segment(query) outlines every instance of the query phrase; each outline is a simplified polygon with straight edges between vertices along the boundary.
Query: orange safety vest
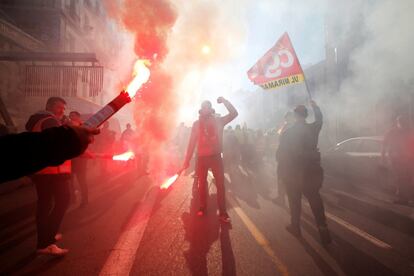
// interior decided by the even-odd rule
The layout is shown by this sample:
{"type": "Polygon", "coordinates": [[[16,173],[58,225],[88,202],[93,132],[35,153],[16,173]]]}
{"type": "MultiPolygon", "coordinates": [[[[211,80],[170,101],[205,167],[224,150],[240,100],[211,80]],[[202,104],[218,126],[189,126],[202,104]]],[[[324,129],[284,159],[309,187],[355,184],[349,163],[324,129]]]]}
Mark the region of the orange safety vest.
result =
{"type": "MultiPolygon", "coordinates": [[[[53,166],[47,167],[35,173],[38,174],[70,174],[71,172],[71,160],[67,160],[62,164],[58,166],[53,166]]],[[[53,116],[49,116],[39,120],[34,126],[31,131],[34,132],[41,132],[42,130],[42,125],[44,121],[52,117],[53,116]]]]}

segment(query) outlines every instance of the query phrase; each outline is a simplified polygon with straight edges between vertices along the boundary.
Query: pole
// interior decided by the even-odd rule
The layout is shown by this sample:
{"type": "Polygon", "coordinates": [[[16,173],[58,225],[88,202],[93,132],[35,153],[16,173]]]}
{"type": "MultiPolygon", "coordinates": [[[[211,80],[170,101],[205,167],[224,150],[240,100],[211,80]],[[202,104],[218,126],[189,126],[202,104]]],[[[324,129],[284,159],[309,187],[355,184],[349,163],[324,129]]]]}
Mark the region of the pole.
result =
{"type": "Polygon", "coordinates": [[[300,61],[297,55],[292,43],[291,42],[289,35],[288,36],[287,31],[286,33],[287,37],[289,41],[289,44],[292,45],[292,49],[294,53],[294,57],[295,56],[300,68],[302,69],[303,77],[304,75],[304,80],[308,96],[309,100],[312,100],[312,98],[309,88],[306,78],[305,74],[302,67],[300,63],[300,61]]]}
{"type": "Polygon", "coordinates": [[[304,72],[303,71],[305,85],[306,87],[307,93],[310,101],[311,99],[312,101],[312,95],[311,95],[309,87],[307,81],[306,77],[304,72]]]}
{"type": "Polygon", "coordinates": [[[96,128],[103,124],[106,121],[126,104],[132,101],[127,92],[123,91],[122,91],[118,96],[96,113],[87,120],[84,124],[85,126],[92,127],[96,128]]]}

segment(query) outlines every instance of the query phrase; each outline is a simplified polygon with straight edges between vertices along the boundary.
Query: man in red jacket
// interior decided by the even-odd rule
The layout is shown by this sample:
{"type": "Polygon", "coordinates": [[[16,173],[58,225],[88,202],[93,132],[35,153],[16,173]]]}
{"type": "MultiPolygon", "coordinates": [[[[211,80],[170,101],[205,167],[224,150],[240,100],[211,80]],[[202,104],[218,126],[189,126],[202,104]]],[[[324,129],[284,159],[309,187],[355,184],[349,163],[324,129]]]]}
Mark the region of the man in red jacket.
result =
{"type": "Polygon", "coordinates": [[[188,145],[186,157],[184,162],[183,169],[187,169],[197,144],[197,163],[196,170],[199,181],[199,190],[200,208],[197,214],[202,217],[205,214],[207,201],[207,173],[210,168],[213,173],[217,189],[217,196],[220,220],[224,222],[231,222],[226,210],[224,182],[224,173],[222,155],[223,134],[224,126],[237,117],[238,113],[232,104],[221,96],[217,100],[218,103],[223,103],[230,113],[223,117],[217,117],[210,101],[204,101],[199,112],[199,119],[193,123],[190,140],[188,145]]]}

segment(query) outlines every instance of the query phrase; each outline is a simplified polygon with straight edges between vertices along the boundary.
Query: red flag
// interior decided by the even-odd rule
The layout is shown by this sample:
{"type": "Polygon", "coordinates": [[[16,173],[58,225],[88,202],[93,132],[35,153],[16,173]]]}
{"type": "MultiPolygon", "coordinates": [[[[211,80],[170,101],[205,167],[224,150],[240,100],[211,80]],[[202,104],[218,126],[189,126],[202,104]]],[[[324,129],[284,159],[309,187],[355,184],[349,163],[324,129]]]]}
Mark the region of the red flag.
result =
{"type": "Polygon", "coordinates": [[[254,84],[259,85],[264,89],[271,89],[278,88],[292,84],[304,82],[304,75],[298,59],[287,33],[284,33],[274,46],[269,50],[266,53],[247,73],[249,78],[254,84]]]}

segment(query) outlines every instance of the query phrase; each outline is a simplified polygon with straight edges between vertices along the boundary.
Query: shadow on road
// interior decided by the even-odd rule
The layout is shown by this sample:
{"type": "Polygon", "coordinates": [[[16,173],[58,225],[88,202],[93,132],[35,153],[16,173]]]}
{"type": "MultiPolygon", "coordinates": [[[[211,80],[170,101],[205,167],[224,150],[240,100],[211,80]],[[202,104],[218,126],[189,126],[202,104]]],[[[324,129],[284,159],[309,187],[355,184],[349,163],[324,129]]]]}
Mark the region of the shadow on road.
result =
{"type": "Polygon", "coordinates": [[[202,276],[209,275],[208,268],[207,256],[212,245],[216,241],[220,238],[220,242],[222,257],[222,275],[236,275],[235,260],[230,238],[230,233],[231,225],[228,224],[224,225],[220,223],[216,214],[216,194],[210,196],[206,215],[203,217],[197,217],[198,203],[197,195],[191,199],[190,211],[182,214],[182,219],[185,231],[185,239],[189,242],[190,246],[188,250],[183,253],[192,275],[202,276]]]}
{"type": "MultiPolygon", "coordinates": [[[[346,274],[347,275],[397,275],[397,274],[375,259],[353,245],[339,236],[335,232],[331,231],[333,243],[326,248],[322,249],[326,251],[346,274]]],[[[322,260],[322,256],[316,251],[306,242],[305,243],[301,242],[307,252],[314,260],[320,269],[327,275],[336,275],[334,274],[329,274],[332,269],[329,264],[322,260]]],[[[312,226],[310,222],[312,218],[309,214],[303,214],[303,217],[307,219],[302,221],[303,229],[317,241],[319,241],[319,235],[314,226],[312,226]]]]}
{"type": "MultiPolygon", "coordinates": [[[[34,220],[36,203],[31,203],[9,211],[1,216],[2,219],[0,224],[2,229],[0,247],[0,257],[6,261],[7,255],[12,249],[19,246],[22,248],[22,252],[8,260],[8,264],[4,267],[0,268],[0,275],[7,275],[11,273],[17,273],[23,276],[28,270],[27,275],[31,275],[44,272],[55,265],[59,259],[49,258],[46,256],[36,256],[35,250],[36,229],[34,220]],[[33,242],[34,247],[30,247],[33,242]],[[28,247],[32,250],[27,251],[28,247]]],[[[98,190],[102,193],[92,200],[86,208],[76,208],[71,210],[65,215],[64,222],[62,229],[66,233],[81,227],[87,227],[107,213],[112,207],[117,200],[130,191],[137,179],[136,173],[126,173],[119,178],[114,182],[109,182],[99,183],[100,186],[92,190],[94,194],[98,190]]],[[[89,184],[98,185],[97,181],[91,181],[89,184]]]]}

